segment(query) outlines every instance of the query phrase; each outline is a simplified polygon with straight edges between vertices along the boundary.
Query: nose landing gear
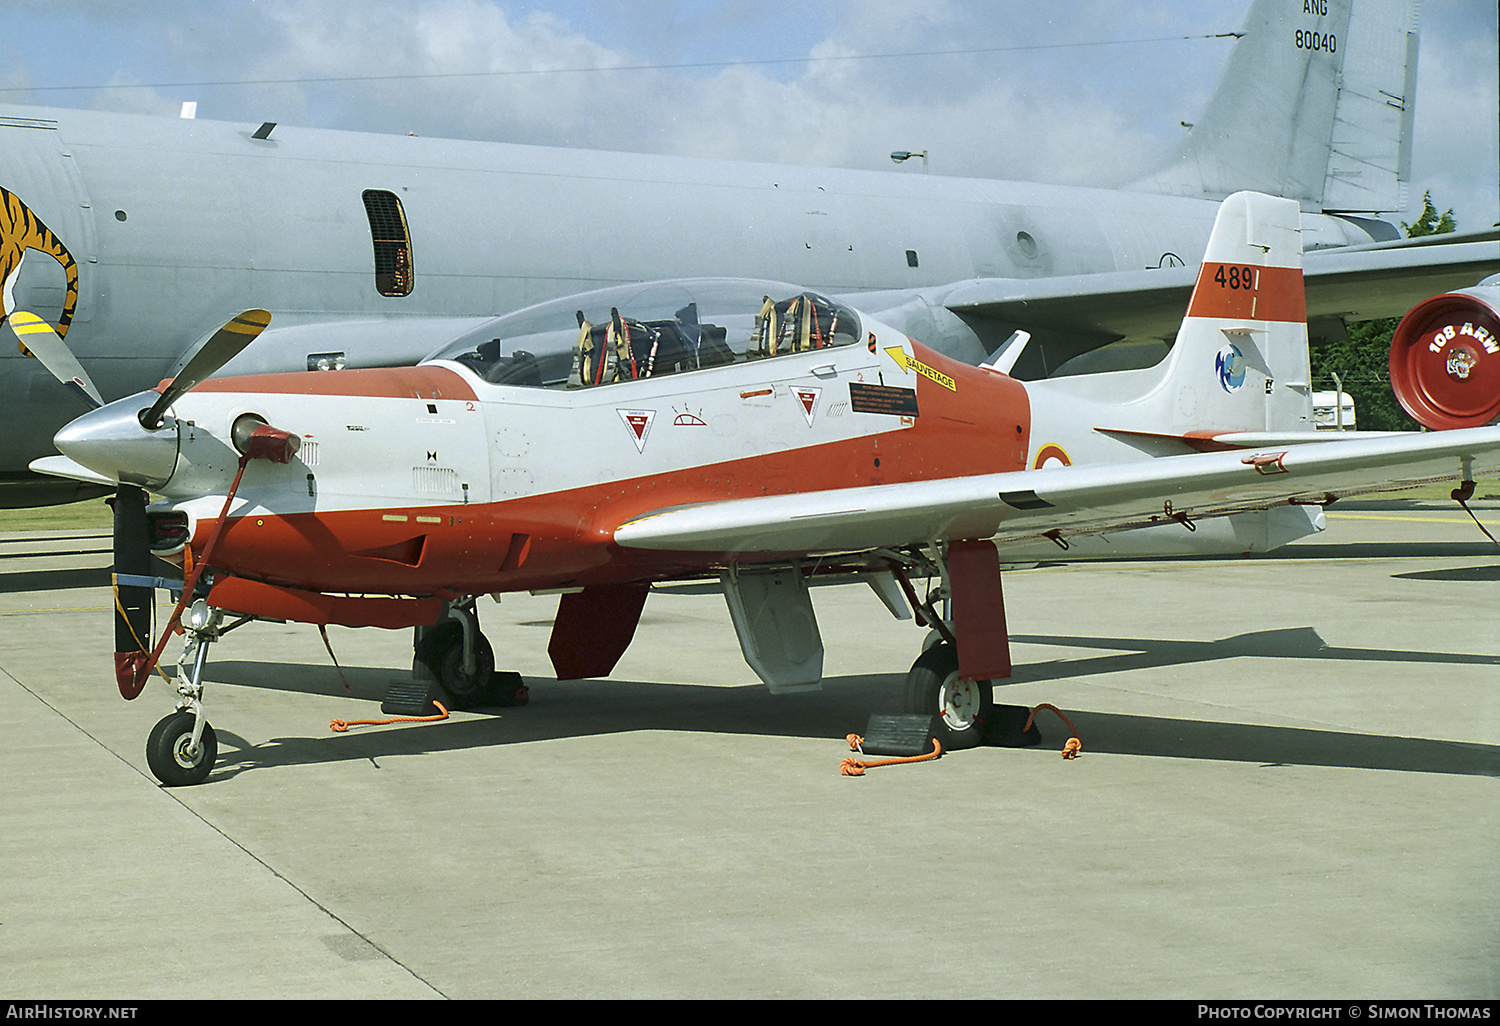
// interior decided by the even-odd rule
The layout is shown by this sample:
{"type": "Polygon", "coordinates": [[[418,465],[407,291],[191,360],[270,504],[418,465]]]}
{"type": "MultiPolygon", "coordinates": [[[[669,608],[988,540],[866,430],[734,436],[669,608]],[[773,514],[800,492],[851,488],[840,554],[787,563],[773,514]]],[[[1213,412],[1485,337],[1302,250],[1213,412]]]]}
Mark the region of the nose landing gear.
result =
{"type": "Polygon", "coordinates": [[[202,703],[203,684],[202,678],[209,645],[219,637],[223,614],[222,610],[212,609],[199,600],[184,619],[185,642],[177,673],[178,709],[157,723],[148,736],[146,751],[148,766],[161,783],[168,787],[195,785],[205,780],[212,769],[217,757],[217,739],[212,727],[207,720],[202,703]]]}

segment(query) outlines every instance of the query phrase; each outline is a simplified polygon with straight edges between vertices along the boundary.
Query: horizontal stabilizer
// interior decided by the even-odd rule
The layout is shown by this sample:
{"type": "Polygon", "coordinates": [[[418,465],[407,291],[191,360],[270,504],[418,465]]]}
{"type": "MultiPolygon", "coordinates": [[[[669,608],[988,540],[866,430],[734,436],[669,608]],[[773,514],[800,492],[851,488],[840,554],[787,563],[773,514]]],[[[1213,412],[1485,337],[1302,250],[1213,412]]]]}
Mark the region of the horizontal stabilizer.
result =
{"type": "MultiPolygon", "coordinates": [[[[939,291],[934,300],[957,314],[978,314],[1034,329],[1113,338],[1129,336],[1171,338],[1177,331],[1198,273],[1193,266],[1030,279],[991,278],[970,280],[939,291]]],[[[1402,316],[1418,303],[1436,294],[1462,288],[1500,271],[1500,242],[1491,231],[1462,236],[1434,236],[1451,243],[1419,245],[1413,240],[1306,253],[1303,268],[1307,315],[1312,319],[1339,317],[1350,321],[1402,316]]]]}

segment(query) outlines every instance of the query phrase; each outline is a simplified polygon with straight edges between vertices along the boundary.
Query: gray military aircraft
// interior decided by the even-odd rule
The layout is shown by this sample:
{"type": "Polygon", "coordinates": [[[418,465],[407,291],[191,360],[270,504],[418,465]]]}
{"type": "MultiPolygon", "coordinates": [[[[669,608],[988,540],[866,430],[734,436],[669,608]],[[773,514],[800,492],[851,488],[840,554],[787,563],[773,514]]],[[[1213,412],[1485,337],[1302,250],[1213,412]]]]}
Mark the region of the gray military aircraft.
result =
{"type": "MultiPolygon", "coordinates": [[[[1020,328],[1034,336],[1013,371],[1033,379],[1160,358],[1166,343],[1093,351],[1112,342],[1173,338],[1221,198],[1246,188],[1300,201],[1310,322],[1389,315],[1500,269],[1496,238],[1411,247],[1377,213],[1402,209],[1409,167],[1417,49],[1416,0],[1255,0],[1209,105],[1172,155],[1140,183],[1116,190],[390,136],[0,105],[0,265],[5,314],[31,310],[53,325],[105,395],[132,394],[175,372],[236,311],[262,306],[277,324],[223,373],[411,365],[491,317],[551,298],[621,283],[704,276],[792,280],[836,296],[861,292],[860,307],[944,353],[977,364],[1020,328]]],[[[53,452],[52,433],[83,409],[22,347],[0,346],[0,506],[37,505],[80,497],[89,486],[40,477],[27,464],[53,452]]]]}

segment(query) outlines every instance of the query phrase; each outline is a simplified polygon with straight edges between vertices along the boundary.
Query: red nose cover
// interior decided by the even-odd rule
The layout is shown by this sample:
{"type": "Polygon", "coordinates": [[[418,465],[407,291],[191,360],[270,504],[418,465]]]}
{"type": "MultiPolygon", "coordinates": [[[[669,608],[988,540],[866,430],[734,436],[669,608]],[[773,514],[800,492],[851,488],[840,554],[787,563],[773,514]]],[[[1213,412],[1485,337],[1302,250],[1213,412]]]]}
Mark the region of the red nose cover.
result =
{"type": "Polygon", "coordinates": [[[152,665],[151,656],[143,651],[115,652],[115,664],[117,683],[123,699],[132,700],[142,692],[149,677],[152,665]]]}
{"type": "Polygon", "coordinates": [[[289,463],[300,449],[300,438],[288,432],[263,424],[254,428],[246,447],[244,454],[248,460],[262,459],[281,464],[289,463]]]}

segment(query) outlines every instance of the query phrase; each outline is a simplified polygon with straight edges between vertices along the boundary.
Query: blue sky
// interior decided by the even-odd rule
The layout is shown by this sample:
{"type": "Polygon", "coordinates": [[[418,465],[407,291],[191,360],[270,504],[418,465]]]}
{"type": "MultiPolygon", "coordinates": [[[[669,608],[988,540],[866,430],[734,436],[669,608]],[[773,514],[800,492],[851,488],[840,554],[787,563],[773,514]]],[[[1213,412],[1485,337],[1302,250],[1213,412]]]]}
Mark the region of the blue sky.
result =
{"type": "MultiPolygon", "coordinates": [[[[1195,38],[1240,28],[1249,0],[1070,0],[1069,4],[984,0],[545,0],[528,3],[493,0],[157,0],[0,0],[0,101],[176,114],[183,100],[196,100],[200,117],[399,133],[888,169],[892,149],[930,150],[932,173],[1111,186],[1144,174],[1199,113],[1231,49],[1229,41],[1195,38]],[[452,75],[487,71],[484,77],[424,77],[386,82],[313,80],[379,75],[452,75]],[[838,58],[987,48],[999,52],[851,60],[838,58]],[[556,73],[552,68],[637,67],[605,73],[556,73]],[[200,83],[270,80],[283,84],[217,87],[200,83]]],[[[1468,229],[1500,221],[1496,10],[1492,0],[1428,0],[1423,12],[1412,207],[1396,218],[1413,218],[1425,188],[1468,229]]]]}

